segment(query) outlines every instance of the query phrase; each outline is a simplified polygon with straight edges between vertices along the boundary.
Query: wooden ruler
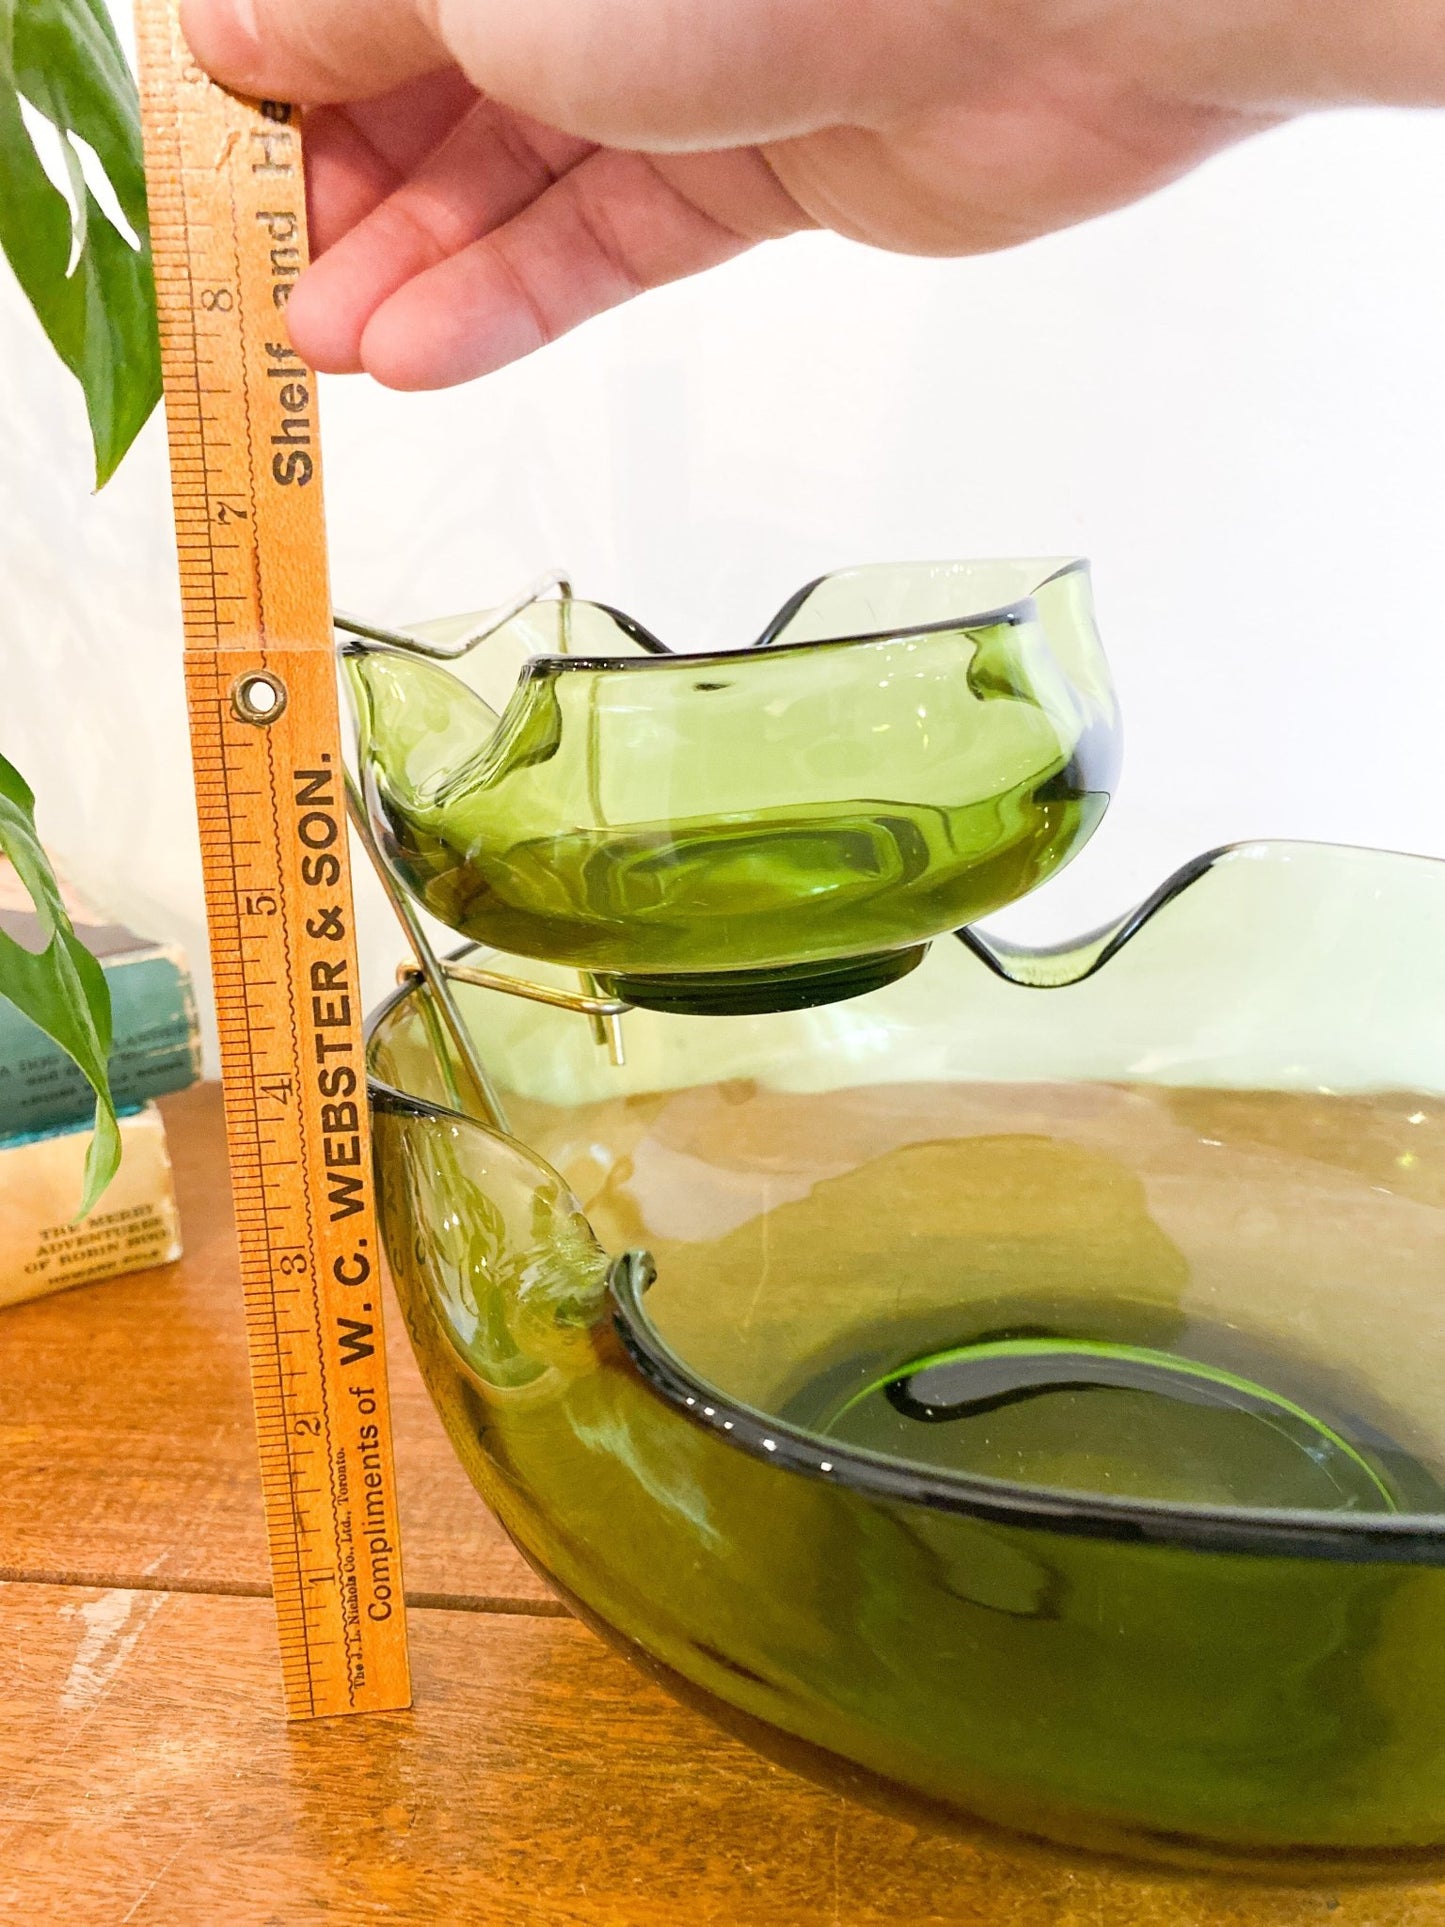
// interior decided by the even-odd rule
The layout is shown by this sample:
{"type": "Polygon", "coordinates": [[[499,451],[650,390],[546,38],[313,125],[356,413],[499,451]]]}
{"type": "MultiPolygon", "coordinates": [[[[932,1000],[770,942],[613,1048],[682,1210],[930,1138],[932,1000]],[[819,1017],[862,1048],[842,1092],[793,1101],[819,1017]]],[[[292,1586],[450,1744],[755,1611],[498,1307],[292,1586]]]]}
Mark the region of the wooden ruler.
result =
{"type": "Polygon", "coordinates": [[[291,107],[236,99],[195,66],[178,29],[176,0],[136,0],[144,131],[186,645],[188,700],[250,1358],[287,1713],[302,1717],[405,1707],[410,1701],[401,1561],[382,1331],[381,1258],[374,1199],[317,428],[316,380],[287,342],[284,305],[307,252],[300,127],[291,107]]]}

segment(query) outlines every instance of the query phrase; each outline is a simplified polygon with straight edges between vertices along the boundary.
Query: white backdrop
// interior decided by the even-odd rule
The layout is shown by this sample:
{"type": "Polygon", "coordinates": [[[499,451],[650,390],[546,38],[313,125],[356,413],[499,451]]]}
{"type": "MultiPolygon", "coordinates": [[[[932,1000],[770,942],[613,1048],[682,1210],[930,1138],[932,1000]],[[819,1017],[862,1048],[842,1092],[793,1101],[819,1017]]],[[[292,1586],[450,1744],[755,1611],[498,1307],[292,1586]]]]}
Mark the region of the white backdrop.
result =
{"type": "MultiPolygon", "coordinates": [[[[1092,557],[1102,626],[1126,713],[1125,781],[1107,824],[1075,868],[1012,917],[1013,929],[1061,935],[1121,909],[1194,851],[1240,836],[1313,836],[1445,854],[1440,798],[1445,708],[1445,632],[1435,576],[1445,522],[1445,118],[1353,112],[1289,127],[1223,157],[1147,204],[1005,256],[954,264],[885,258],[823,236],[798,237],[640,302],[511,370],[449,395],[394,397],[359,379],[322,384],[336,600],[386,621],[486,605],[557,562],[590,594],[628,607],[675,645],[747,640],[791,587],[834,565],[898,557],[1078,552],[1092,557]]],[[[181,693],[179,629],[160,422],[154,422],[114,483],[93,499],[80,402],[0,269],[0,609],[0,746],[35,782],[45,836],[81,886],[141,927],[183,939],[203,975],[203,925],[181,693]]],[[[377,895],[367,893],[363,933],[373,993],[402,951],[377,895]]]]}

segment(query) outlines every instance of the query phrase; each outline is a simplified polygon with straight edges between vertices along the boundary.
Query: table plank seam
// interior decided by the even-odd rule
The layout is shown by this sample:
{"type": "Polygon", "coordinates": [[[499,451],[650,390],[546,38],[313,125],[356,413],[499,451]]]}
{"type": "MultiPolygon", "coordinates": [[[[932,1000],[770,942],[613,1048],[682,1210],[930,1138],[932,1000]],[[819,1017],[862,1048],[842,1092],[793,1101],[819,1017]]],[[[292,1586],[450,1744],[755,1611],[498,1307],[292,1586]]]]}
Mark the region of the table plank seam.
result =
{"type": "MultiPolygon", "coordinates": [[[[100,1573],[74,1569],[33,1569],[0,1565],[0,1584],[11,1585],[261,1599],[272,1597],[270,1586],[262,1582],[203,1580],[147,1574],[100,1573]]],[[[408,1590],[404,1596],[408,1608],[524,1617],[569,1618],[573,1615],[559,1599],[408,1590]]]]}

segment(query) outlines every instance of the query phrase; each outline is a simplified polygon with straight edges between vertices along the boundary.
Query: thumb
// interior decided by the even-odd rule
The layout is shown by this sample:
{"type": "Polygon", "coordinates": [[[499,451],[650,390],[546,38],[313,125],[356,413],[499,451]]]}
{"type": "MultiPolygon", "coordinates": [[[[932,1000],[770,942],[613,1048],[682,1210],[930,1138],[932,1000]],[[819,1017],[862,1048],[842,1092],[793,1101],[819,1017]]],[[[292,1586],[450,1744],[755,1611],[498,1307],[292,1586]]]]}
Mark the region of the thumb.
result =
{"type": "Polygon", "coordinates": [[[181,23],[198,60],[225,83],[245,92],[309,104],[363,98],[452,62],[489,98],[567,133],[596,143],[659,152],[748,145],[794,137],[842,122],[877,124],[922,105],[938,91],[940,75],[956,67],[967,39],[935,0],[806,0],[184,0],[181,23]]]}
{"type": "Polygon", "coordinates": [[[252,96],[309,104],[366,99],[448,64],[448,49],[423,22],[419,0],[280,0],[182,0],[180,26],[199,64],[225,85],[252,96]]]}

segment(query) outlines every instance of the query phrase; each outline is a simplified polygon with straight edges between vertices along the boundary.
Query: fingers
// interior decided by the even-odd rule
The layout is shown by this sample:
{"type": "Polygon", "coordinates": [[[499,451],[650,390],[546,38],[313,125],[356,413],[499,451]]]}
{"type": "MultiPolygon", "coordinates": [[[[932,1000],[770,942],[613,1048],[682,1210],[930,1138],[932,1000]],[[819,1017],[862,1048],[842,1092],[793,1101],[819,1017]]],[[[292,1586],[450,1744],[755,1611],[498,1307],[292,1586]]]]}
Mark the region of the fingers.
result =
{"type": "MultiPolygon", "coordinates": [[[[723,224],[641,155],[596,151],[510,221],[396,288],[370,315],[359,340],[360,364],[380,381],[398,389],[436,388],[468,380],[529,353],[588,318],[650,288],[717,264],[748,247],[757,236],[723,224]]],[[[758,231],[778,231],[782,198],[775,182],[760,183],[747,177],[766,166],[757,156],[719,156],[720,172],[698,190],[702,202],[761,208],[758,231]]]]}
{"type": "MultiPolygon", "coordinates": [[[[490,103],[475,101],[437,148],[395,192],[379,192],[363,217],[320,257],[296,287],[288,307],[288,327],[299,350],[322,372],[358,372],[362,331],[378,305],[400,287],[510,219],[591,151],[585,144],[510,116],[490,103]]],[[[345,190],[355,201],[375,187],[379,176],[348,156],[345,190]]],[[[322,178],[312,193],[319,202],[322,178]]]]}
{"type": "Polygon", "coordinates": [[[362,108],[325,107],[312,110],[306,117],[306,151],[311,248],[314,256],[330,247],[394,191],[407,174],[437,148],[465,112],[476,103],[475,91],[457,69],[417,80],[362,108]]]}

